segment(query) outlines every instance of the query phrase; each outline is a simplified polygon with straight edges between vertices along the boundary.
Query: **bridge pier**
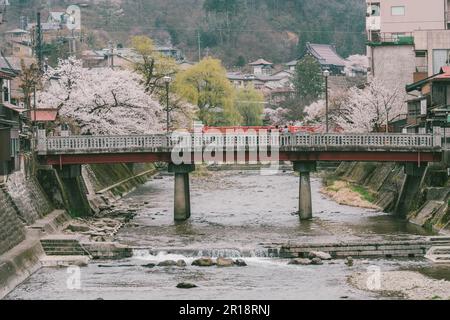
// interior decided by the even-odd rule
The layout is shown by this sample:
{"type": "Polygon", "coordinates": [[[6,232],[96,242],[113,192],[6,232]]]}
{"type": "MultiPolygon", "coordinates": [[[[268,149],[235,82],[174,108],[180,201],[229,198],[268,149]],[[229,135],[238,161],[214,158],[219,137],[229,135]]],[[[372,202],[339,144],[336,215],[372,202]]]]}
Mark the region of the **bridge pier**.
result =
{"type": "Polygon", "coordinates": [[[405,166],[405,170],[406,176],[396,204],[395,210],[395,214],[402,218],[406,217],[410,211],[412,205],[416,196],[418,193],[428,166],[428,164],[424,163],[420,166],[414,163],[406,163],[405,166]]]}
{"type": "Polygon", "coordinates": [[[174,221],[185,221],[189,219],[191,215],[190,194],[190,190],[189,173],[195,171],[195,165],[176,165],[172,163],[169,166],[169,172],[174,173],[175,175],[174,202],[174,221]]]}
{"type": "Polygon", "coordinates": [[[312,195],[311,190],[310,173],[317,170],[317,162],[294,162],[294,171],[299,172],[300,176],[299,197],[299,212],[300,220],[310,220],[313,218],[312,195]]]}
{"type": "Polygon", "coordinates": [[[92,210],[86,195],[81,170],[81,165],[65,165],[61,167],[56,165],[56,179],[60,189],[62,200],[67,210],[72,217],[86,217],[91,216],[92,210]]]}

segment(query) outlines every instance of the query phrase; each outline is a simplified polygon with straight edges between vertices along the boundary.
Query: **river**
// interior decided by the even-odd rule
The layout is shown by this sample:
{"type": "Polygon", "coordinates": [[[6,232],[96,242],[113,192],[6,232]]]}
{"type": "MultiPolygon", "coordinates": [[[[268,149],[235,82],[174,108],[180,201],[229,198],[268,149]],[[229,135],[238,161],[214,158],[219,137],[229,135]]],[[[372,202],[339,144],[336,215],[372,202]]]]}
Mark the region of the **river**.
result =
{"type": "Polygon", "coordinates": [[[348,284],[347,277],[357,271],[364,272],[371,266],[379,266],[383,271],[426,268],[430,266],[426,260],[401,260],[393,259],[357,260],[354,267],[349,268],[342,259],[319,266],[293,266],[287,264],[288,260],[271,257],[267,248],[291,242],[311,242],[354,241],[359,239],[410,238],[428,234],[424,230],[381,212],[339,205],[320,194],[321,181],[317,176],[312,180],[314,219],[309,222],[300,222],[295,212],[298,205],[298,178],[291,171],[271,176],[263,176],[257,171],[221,171],[205,177],[193,177],[191,181],[192,217],[190,221],[177,224],[173,222],[173,178],[168,176],[150,181],[118,202],[117,206],[125,208],[138,208],[138,213],[134,220],[119,232],[116,240],[135,247],[134,258],[118,261],[96,261],[81,270],[81,287],[68,289],[67,281],[70,277],[66,269],[41,269],[8,295],[7,299],[248,299],[378,299],[383,297],[375,293],[357,290],[348,284]],[[169,259],[183,259],[189,263],[199,256],[243,257],[249,267],[216,268],[202,268],[189,266],[185,268],[158,268],[146,269],[143,265],[169,259]],[[176,285],[181,282],[195,283],[199,288],[188,290],[177,289],[176,285]]]}

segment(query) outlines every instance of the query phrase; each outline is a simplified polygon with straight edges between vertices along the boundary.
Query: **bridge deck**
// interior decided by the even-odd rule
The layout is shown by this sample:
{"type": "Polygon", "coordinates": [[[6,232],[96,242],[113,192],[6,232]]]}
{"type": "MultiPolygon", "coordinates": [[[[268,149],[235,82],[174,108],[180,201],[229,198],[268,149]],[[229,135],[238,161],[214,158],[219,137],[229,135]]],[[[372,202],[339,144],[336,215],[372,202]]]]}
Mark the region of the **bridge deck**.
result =
{"type": "Polygon", "coordinates": [[[411,162],[434,162],[441,161],[442,143],[440,136],[432,135],[391,134],[301,134],[265,135],[236,134],[230,135],[213,134],[193,135],[182,134],[169,136],[165,135],[95,136],[45,137],[38,138],[38,153],[46,164],[110,163],[123,162],[142,162],[171,161],[171,153],[176,152],[191,152],[194,159],[194,153],[227,153],[234,153],[233,158],[227,157],[226,161],[242,159],[242,153],[245,161],[263,161],[262,157],[259,153],[269,150],[269,153],[277,152],[280,161],[388,161],[411,162]],[[256,159],[252,158],[253,153],[258,154],[256,159]]]}

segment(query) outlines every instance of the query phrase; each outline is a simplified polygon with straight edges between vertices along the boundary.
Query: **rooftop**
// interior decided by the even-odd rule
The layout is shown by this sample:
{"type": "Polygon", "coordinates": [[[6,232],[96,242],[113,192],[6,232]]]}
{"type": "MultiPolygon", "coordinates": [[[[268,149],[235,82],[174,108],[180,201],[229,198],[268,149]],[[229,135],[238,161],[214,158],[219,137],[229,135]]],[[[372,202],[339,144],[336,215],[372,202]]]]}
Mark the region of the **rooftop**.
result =
{"type": "Polygon", "coordinates": [[[250,66],[257,66],[261,65],[270,66],[274,64],[272,63],[267,61],[261,58],[262,59],[259,59],[253,62],[249,63],[250,66]]]}
{"type": "Polygon", "coordinates": [[[29,111],[30,115],[30,119],[33,121],[44,122],[48,122],[55,121],[57,117],[58,113],[58,109],[35,109],[37,110],[33,110],[29,111]]]}
{"type": "Polygon", "coordinates": [[[25,30],[17,28],[18,29],[14,29],[6,31],[5,34],[28,34],[29,32],[25,30]]]}
{"type": "Polygon", "coordinates": [[[424,87],[431,82],[436,81],[446,81],[450,80],[450,66],[446,66],[442,67],[439,73],[431,76],[422,80],[416,82],[412,84],[406,86],[406,90],[408,93],[413,91],[420,90],[424,87]]]}
{"type": "Polygon", "coordinates": [[[344,67],[347,61],[339,55],[336,51],[335,46],[326,44],[317,44],[307,43],[306,45],[309,53],[319,60],[322,65],[331,65],[340,66],[344,67]]]}

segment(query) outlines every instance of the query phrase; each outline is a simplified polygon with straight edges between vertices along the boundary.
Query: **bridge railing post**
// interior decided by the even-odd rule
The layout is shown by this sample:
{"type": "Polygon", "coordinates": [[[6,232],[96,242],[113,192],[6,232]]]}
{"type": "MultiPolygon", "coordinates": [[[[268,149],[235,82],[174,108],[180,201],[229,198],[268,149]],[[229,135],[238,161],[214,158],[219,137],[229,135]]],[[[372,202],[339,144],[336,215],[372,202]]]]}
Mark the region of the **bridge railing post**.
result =
{"type": "Polygon", "coordinates": [[[38,153],[39,152],[43,152],[47,151],[47,141],[46,130],[44,129],[38,129],[37,131],[37,135],[36,137],[37,141],[36,145],[38,153]]]}

